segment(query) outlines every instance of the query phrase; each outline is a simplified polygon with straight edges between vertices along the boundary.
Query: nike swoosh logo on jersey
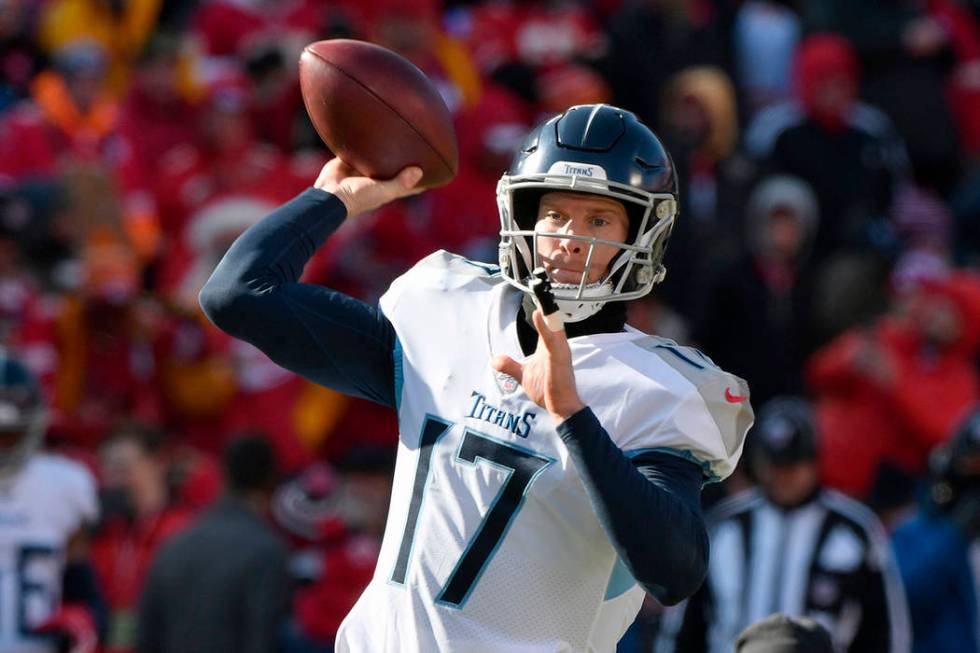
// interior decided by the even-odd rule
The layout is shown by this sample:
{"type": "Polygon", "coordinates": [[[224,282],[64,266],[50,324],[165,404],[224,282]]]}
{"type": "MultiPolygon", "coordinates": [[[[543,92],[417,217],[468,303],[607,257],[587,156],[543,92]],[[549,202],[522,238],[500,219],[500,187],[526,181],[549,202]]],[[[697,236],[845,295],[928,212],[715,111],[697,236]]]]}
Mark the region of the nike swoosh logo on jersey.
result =
{"type": "Polygon", "coordinates": [[[725,395],[725,399],[730,403],[740,403],[748,399],[748,395],[733,395],[730,388],[726,388],[725,395]]]}

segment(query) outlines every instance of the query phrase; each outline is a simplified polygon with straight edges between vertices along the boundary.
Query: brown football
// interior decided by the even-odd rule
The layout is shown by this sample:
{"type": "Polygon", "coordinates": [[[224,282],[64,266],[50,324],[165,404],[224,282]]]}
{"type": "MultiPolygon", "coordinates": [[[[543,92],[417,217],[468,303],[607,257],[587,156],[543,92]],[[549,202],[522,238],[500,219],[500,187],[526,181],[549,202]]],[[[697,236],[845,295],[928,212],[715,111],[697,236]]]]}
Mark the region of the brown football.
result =
{"type": "Polygon", "coordinates": [[[320,136],[333,153],[365,175],[379,179],[391,178],[407,165],[418,165],[424,170],[420,186],[433,187],[449,183],[458,169],[458,152],[451,114],[435,87],[420,69],[398,54],[377,45],[355,40],[336,39],[314,42],[306,47],[300,58],[299,69],[301,88],[307,112],[320,136]]]}

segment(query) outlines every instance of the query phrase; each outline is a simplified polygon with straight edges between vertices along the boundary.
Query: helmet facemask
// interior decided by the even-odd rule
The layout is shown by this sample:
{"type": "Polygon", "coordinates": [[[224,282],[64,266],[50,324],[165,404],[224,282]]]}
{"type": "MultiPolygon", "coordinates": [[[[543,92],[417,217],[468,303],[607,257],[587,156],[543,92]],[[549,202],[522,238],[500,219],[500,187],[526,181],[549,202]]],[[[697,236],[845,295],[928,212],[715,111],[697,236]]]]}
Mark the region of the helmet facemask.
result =
{"type": "Polygon", "coordinates": [[[48,422],[48,412],[36,380],[24,365],[7,354],[7,350],[0,346],[0,483],[6,483],[22,468],[27,461],[41,446],[48,422]]]}
{"type": "Polygon", "coordinates": [[[0,482],[18,472],[32,455],[41,447],[48,422],[47,411],[41,408],[34,409],[16,416],[9,420],[4,417],[18,408],[10,406],[7,402],[0,400],[0,482]]]}
{"type": "Polygon", "coordinates": [[[606,302],[636,299],[649,293],[653,286],[663,280],[666,271],[661,261],[677,211],[676,201],[672,193],[652,193],[623,183],[577,175],[549,173],[545,174],[521,175],[504,175],[498,183],[497,192],[498,207],[501,221],[499,259],[502,275],[514,286],[527,293],[531,292],[528,285],[531,270],[540,265],[539,239],[552,238],[581,241],[588,244],[585,267],[579,283],[551,283],[555,298],[565,322],[581,321],[597,313],[606,302]],[[538,204],[543,193],[556,191],[590,193],[620,201],[626,209],[630,224],[626,243],[555,232],[536,231],[538,204]],[[597,282],[587,283],[597,245],[611,246],[620,250],[609,262],[607,272],[597,282]]]}

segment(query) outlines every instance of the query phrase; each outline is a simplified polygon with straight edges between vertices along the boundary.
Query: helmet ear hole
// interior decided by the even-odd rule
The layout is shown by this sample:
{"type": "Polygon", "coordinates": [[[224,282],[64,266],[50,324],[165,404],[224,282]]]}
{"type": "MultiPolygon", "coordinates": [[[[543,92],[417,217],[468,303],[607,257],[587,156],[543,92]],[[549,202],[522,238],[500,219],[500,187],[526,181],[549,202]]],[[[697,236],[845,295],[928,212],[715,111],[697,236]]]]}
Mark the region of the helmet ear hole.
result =
{"type": "Polygon", "coordinates": [[[540,189],[524,189],[513,192],[513,219],[521,230],[533,230],[537,221],[537,217],[541,199],[545,195],[548,190],[540,189]]]}
{"type": "MultiPolygon", "coordinates": [[[[624,203],[629,223],[628,228],[628,242],[632,243],[636,242],[641,224],[646,211],[646,207],[636,204],[624,203]]],[[[651,225],[649,223],[646,228],[649,229],[651,225]]]]}

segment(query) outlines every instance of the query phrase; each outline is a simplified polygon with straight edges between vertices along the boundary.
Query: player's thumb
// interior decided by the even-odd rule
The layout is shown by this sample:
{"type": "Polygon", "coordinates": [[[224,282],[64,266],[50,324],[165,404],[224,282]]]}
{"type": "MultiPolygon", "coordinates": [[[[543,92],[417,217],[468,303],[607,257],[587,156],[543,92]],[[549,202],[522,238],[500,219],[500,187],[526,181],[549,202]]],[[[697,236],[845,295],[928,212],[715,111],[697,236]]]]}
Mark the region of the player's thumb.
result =
{"type": "Polygon", "coordinates": [[[504,355],[498,355],[493,358],[490,365],[497,371],[512,377],[520,383],[522,382],[522,378],[523,366],[508,356],[504,355]]]}
{"type": "Polygon", "coordinates": [[[423,175],[422,169],[417,166],[409,166],[402,170],[394,179],[395,184],[402,193],[412,190],[421,179],[423,175]]]}
{"type": "Polygon", "coordinates": [[[382,198],[380,204],[382,204],[422,192],[424,189],[415,187],[423,175],[422,169],[417,166],[409,166],[400,171],[395,177],[379,183],[376,187],[382,198]]]}

